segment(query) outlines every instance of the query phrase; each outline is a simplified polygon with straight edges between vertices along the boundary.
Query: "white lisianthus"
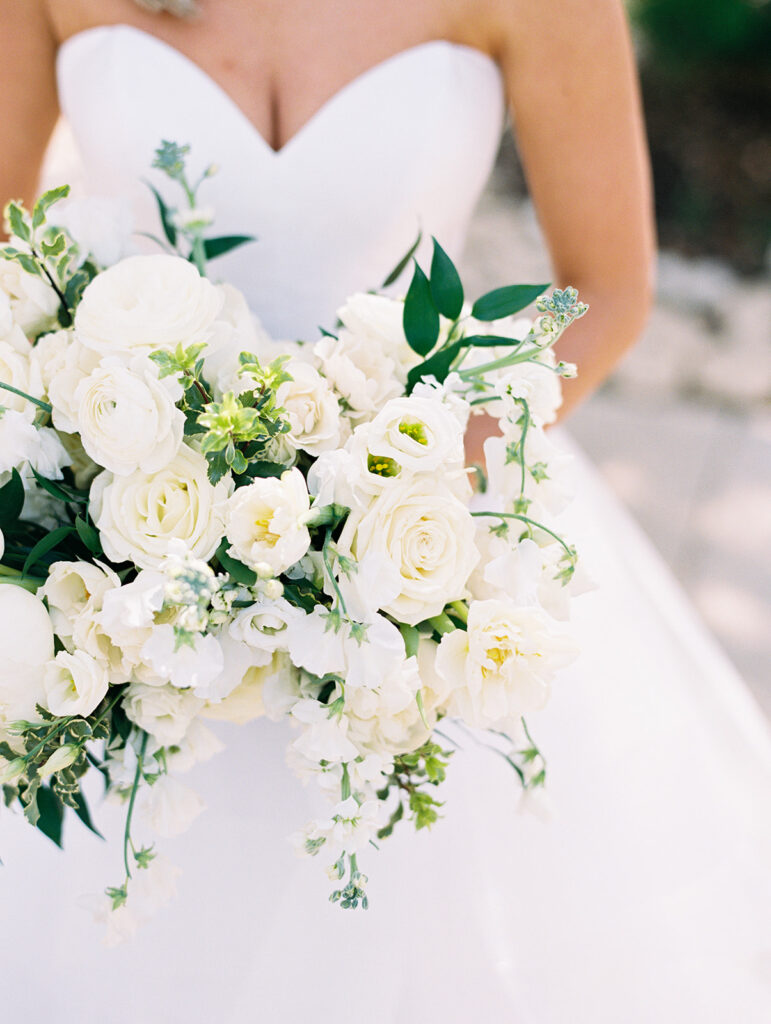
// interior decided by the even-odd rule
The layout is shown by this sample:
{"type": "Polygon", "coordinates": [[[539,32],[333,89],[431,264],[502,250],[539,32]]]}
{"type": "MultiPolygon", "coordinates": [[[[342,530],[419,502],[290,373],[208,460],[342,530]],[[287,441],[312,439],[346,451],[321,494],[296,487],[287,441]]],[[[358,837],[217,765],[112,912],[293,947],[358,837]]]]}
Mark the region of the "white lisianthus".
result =
{"type": "Polygon", "coordinates": [[[140,823],[162,838],[172,838],[185,832],[206,806],[200,795],[170,774],[162,774],[152,785],[140,787],[136,801],[136,810],[140,823]]]}
{"type": "Polygon", "coordinates": [[[404,484],[399,480],[375,499],[366,511],[349,515],[337,546],[341,552],[359,558],[368,552],[378,552],[398,569],[401,584],[399,594],[381,609],[400,621],[412,625],[442,612],[446,604],[463,596],[467,580],[479,557],[474,542],[474,522],[466,506],[438,479],[420,477],[404,484]]]}
{"type": "Polygon", "coordinates": [[[132,683],[126,690],[123,701],[123,707],[129,719],[141,729],[147,732],[162,746],[169,746],[179,743],[185,735],[189,726],[205,704],[189,690],[181,690],[171,685],[153,686],[142,683],[132,683]]]}
{"type": "MultiPolygon", "coordinates": [[[[57,429],[69,434],[76,434],[79,428],[77,390],[81,381],[86,378],[98,367],[100,360],[99,354],[85,346],[76,337],[63,349],[56,352],[54,366],[46,370],[48,399],[52,407],[52,420],[57,429]]],[[[41,354],[41,365],[45,355],[45,348],[41,354]]]]}
{"type": "Polygon", "coordinates": [[[341,424],[339,403],[328,383],[309,363],[295,358],[289,360],[284,367],[292,379],[281,384],[276,393],[276,403],[284,408],[290,428],[285,438],[294,446],[315,456],[337,448],[340,442],[341,424]]]}
{"type": "Polygon", "coordinates": [[[279,478],[258,478],[248,485],[237,489],[227,503],[226,520],[226,534],[230,544],[229,553],[251,568],[263,565],[268,566],[273,575],[278,575],[304,556],[310,545],[310,536],[305,522],[309,511],[310,501],[304,478],[298,469],[290,469],[279,478]]]}
{"type": "Polygon", "coordinates": [[[518,720],[523,714],[542,708],[548,699],[551,681],[556,671],[570,662],[576,654],[574,643],[563,634],[557,632],[546,614],[538,608],[517,608],[511,603],[498,600],[472,601],[469,610],[467,630],[456,630],[443,636],[436,655],[435,670],[452,688],[447,707],[450,714],[461,718],[471,726],[480,728],[499,727],[518,720]]]}
{"type": "MultiPolygon", "coordinates": [[[[42,380],[37,367],[31,360],[31,347],[27,344],[27,351],[21,350],[7,341],[0,341],[0,381],[36,398],[40,398],[43,392],[42,380]]],[[[27,399],[8,390],[0,389],[0,405],[5,409],[19,412],[32,423],[38,408],[27,399]]]]}
{"type": "Polygon", "coordinates": [[[128,367],[118,358],[107,358],[77,385],[75,395],[78,428],[84,450],[97,463],[117,475],[125,476],[139,469],[146,473],[156,472],[168,464],[176,454],[182,442],[185,419],[182,411],[175,406],[182,395],[182,387],[172,375],[159,380],[156,368],[147,358],[133,357],[128,367]]]}
{"type": "Polygon", "coordinates": [[[45,707],[55,716],[86,716],[92,713],[107,693],[109,682],[108,673],[104,664],[98,661],[82,650],[77,650],[72,653],[61,651],[47,665],[44,673],[45,707]]]}
{"type": "Polygon", "coordinates": [[[0,414],[0,486],[6,482],[6,475],[16,468],[22,470],[26,463],[46,479],[60,479],[62,475],[62,468],[69,464],[69,457],[56,432],[50,427],[37,427],[20,412],[8,410],[0,414]]]}
{"type": "Polygon", "coordinates": [[[324,337],[314,347],[314,352],[320,362],[324,375],[337,392],[344,398],[350,408],[353,418],[360,420],[369,418],[390,399],[402,393],[402,386],[395,377],[396,362],[366,338],[359,337],[347,331],[342,331],[338,338],[324,337]]]}
{"type": "Polygon", "coordinates": [[[120,587],[120,581],[117,575],[107,566],[85,562],[60,561],[52,564],[49,568],[48,576],[38,595],[46,599],[52,623],[58,636],[62,638],[72,637],[74,623],[90,602],[101,608],[103,596],[112,588],[120,587]]]}
{"type": "Polygon", "coordinates": [[[45,666],[54,655],[54,636],[50,617],[41,599],[22,588],[7,584],[0,587],[0,725],[17,720],[39,721],[36,705],[44,703],[43,677],[45,666]]]}
{"type": "Polygon", "coordinates": [[[183,443],[174,459],[158,472],[150,474],[138,470],[127,476],[118,477],[108,471],[101,473],[92,484],[90,493],[92,517],[100,533],[105,553],[114,563],[130,560],[141,568],[157,568],[168,553],[169,542],[175,539],[182,541],[194,557],[207,560],[213,555],[224,533],[224,504],[232,484],[227,476],[214,486],[209,481],[207,460],[183,443]]]}
{"type": "Polygon", "coordinates": [[[282,597],[272,600],[263,598],[251,605],[239,610],[229,625],[229,633],[235,639],[250,647],[252,665],[264,665],[270,662],[275,651],[286,648],[288,624],[297,620],[304,620],[305,614],[302,610],[295,607],[282,597]]]}
{"type": "Polygon", "coordinates": [[[193,265],[181,257],[160,254],[131,256],[116,264],[94,278],[85,290],[75,315],[75,330],[82,343],[103,355],[148,354],[156,350],[171,350],[179,344],[185,346],[209,340],[211,328],[221,309],[223,298],[214,285],[200,275],[193,265]]]}
{"type": "Polygon", "coordinates": [[[26,271],[15,260],[1,260],[0,265],[0,290],[9,298],[12,316],[15,322],[27,336],[33,337],[54,325],[59,307],[59,299],[52,287],[39,277],[26,271]]]}

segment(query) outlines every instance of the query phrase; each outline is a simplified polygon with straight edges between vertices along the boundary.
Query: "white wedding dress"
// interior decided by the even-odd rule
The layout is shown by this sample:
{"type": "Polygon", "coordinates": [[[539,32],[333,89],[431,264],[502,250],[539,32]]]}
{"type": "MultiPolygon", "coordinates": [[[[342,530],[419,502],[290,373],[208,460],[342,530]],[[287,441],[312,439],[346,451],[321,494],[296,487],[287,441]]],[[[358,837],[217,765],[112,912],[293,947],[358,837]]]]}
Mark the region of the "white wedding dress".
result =
{"type": "MultiPolygon", "coordinates": [[[[283,764],[283,728],[265,721],[219,728],[228,748],[189,778],[209,804],[190,831],[162,848],[182,869],[178,898],[126,945],[103,950],[99,930],[76,904],[80,895],[120,882],[122,813],[110,805],[94,808],[108,845],[69,820],[63,854],[16,816],[3,810],[0,824],[3,1017],[9,1020],[149,1024],[279,1022],[505,1022],[532,1024],[764,1024],[771,1020],[771,841],[769,835],[769,743],[759,712],[638,531],[578,455],[579,495],[565,522],[600,589],[576,600],[575,621],[584,653],[558,680],[548,709],[530,722],[548,758],[549,822],[518,809],[516,781],[503,761],[470,743],[456,755],[446,788],[446,817],[429,834],[399,833],[366,859],[372,908],[347,913],[327,903],[327,881],[317,862],[296,859],[285,837],[307,820],[313,799],[283,764]]],[[[335,308],[351,291],[378,284],[411,243],[419,224],[456,254],[476,200],[492,166],[504,117],[500,74],[492,60],[475,50],[444,42],[424,43],[383,62],[345,87],[277,154],[215,83],[178,52],[143,32],[120,26],[85,31],[64,44],[58,61],[61,102],[83,157],[86,187],[92,194],[129,197],[141,228],[157,231],[153,204],[141,183],[161,138],[192,144],[192,161],[221,167],[200,196],[216,209],[218,233],[252,231],[260,240],[215,264],[214,270],[240,287],[274,336],[314,335],[316,324],[333,325],[335,308]]]]}

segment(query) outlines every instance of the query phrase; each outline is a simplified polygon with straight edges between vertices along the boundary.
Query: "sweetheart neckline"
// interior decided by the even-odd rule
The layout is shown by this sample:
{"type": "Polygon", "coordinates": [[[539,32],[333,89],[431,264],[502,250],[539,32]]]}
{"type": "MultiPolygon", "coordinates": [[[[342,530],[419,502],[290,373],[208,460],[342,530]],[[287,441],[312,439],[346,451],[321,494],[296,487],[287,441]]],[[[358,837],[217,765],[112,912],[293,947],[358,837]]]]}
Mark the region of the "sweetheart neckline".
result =
{"type": "Polygon", "coordinates": [[[67,53],[85,39],[97,34],[124,32],[157,47],[200,78],[221,98],[235,116],[241,121],[269,155],[277,160],[294,150],[328,112],[338,105],[359,86],[371,81],[400,62],[412,58],[425,51],[440,49],[467,54],[470,58],[482,61],[501,79],[499,64],[490,55],[475,47],[442,39],[424,41],[399,51],[370,66],[344,84],[322,103],[300,127],[278,149],[274,148],[226,89],[197,63],[179,49],[156,35],[129,24],[117,23],[86,28],[70,36],[61,43],[56,54],[57,75],[61,74],[61,67],[67,53]]]}

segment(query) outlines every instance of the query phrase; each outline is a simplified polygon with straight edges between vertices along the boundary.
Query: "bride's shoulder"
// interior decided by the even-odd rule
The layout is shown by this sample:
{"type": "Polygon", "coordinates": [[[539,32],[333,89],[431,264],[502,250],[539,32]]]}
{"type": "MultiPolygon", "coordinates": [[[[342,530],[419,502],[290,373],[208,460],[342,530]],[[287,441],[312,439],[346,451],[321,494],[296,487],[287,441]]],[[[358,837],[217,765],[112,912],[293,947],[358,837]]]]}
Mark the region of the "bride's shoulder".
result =
{"type": "Polygon", "coordinates": [[[497,56],[524,47],[535,49],[543,55],[548,54],[551,43],[559,45],[560,41],[582,36],[611,33],[625,24],[624,0],[484,0],[480,3],[473,0],[459,7],[452,1],[447,6],[458,12],[470,31],[475,33],[488,51],[497,56]]]}

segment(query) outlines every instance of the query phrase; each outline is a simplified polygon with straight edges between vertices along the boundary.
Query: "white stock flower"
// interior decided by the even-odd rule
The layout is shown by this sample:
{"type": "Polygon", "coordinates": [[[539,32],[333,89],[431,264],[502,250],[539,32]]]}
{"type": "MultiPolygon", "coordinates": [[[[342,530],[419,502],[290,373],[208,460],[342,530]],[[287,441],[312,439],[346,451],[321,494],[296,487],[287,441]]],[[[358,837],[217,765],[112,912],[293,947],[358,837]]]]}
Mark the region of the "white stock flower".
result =
{"type": "Polygon", "coordinates": [[[155,834],[163,838],[172,838],[185,832],[206,806],[204,802],[196,792],[169,774],[163,774],[151,785],[141,787],[136,798],[136,809],[139,822],[155,834]]]}
{"type": "Polygon", "coordinates": [[[118,477],[106,470],[95,478],[90,491],[92,517],[100,533],[105,553],[114,563],[130,560],[142,568],[157,568],[168,553],[169,542],[174,539],[182,541],[194,557],[207,560],[213,555],[224,533],[224,504],[231,486],[229,479],[224,477],[216,486],[209,482],[207,460],[183,443],[174,459],[158,472],[150,474],[138,470],[127,476],[118,477]]]}
{"type": "Polygon", "coordinates": [[[296,468],[284,472],[280,478],[258,478],[248,485],[238,488],[228,501],[226,512],[226,534],[230,544],[229,553],[251,568],[266,564],[274,575],[278,575],[304,556],[310,545],[310,536],[305,522],[310,506],[309,496],[303,475],[296,468]]]}
{"type": "Polygon", "coordinates": [[[324,375],[337,392],[346,400],[355,418],[360,419],[369,418],[389,400],[401,394],[402,386],[395,377],[396,363],[367,338],[357,336],[347,331],[341,331],[339,338],[325,337],[314,346],[314,353],[320,361],[324,375]]]}
{"type": "Polygon", "coordinates": [[[80,716],[85,717],[93,712],[107,693],[109,681],[106,667],[83,650],[76,650],[72,653],[61,651],[46,665],[44,676],[45,706],[55,716],[80,716]]]}
{"type": "Polygon", "coordinates": [[[314,456],[337,448],[340,442],[341,428],[340,406],[329,384],[314,367],[298,358],[294,358],[285,363],[285,370],[290,374],[292,379],[281,384],[277,391],[276,402],[284,408],[290,428],[286,436],[291,445],[314,456]]]}
{"type": "Polygon", "coordinates": [[[571,661],[575,654],[574,644],[562,634],[556,632],[547,615],[539,608],[518,608],[507,602],[496,600],[472,601],[469,610],[467,631],[459,629],[444,635],[436,655],[435,669],[452,687],[447,710],[473,727],[484,728],[500,726],[518,720],[521,715],[542,708],[548,699],[551,681],[556,671],[571,661]]]}
{"type": "Polygon", "coordinates": [[[203,702],[188,690],[181,690],[168,684],[161,686],[153,686],[142,683],[131,683],[125,692],[123,706],[128,718],[140,728],[147,732],[162,746],[174,745],[182,740],[193,720],[203,706],[203,702]]]}
{"type": "Polygon", "coordinates": [[[84,450],[99,465],[118,475],[125,476],[138,469],[146,473],[157,472],[170,462],[181,446],[185,420],[183,412],[174,404],[182,397],[182,385],[171,375],[160,380],[153,364],[145,357],[135,357],[128,366],[116,358],[107,358],[77,385],[75,396],[78,429],[84,450]]]}
{"type": "Polygon", "coordinates": [[[223,297],[208,280],[202,277],[193,265],[181,257],[161,254],[130,256],[95,277],[85,290],[75,315],[75,330],[83,343],[101,354],[148,354],[155,350],[166,350],[208,341],[212,326],[222,307],[223,297]]]}
{"type": "Polygon", "coordinates": [[[463,596],[467,580],[479,557],[474,542],[474,522],[465,505],[438,479],[420,477],[403,484],[400,480],[376,498],[365,512],[349,514],[338,545],[340,551],[361,560],[367,552],[378,552],[395,566],[401,579],[400,593],[381,609],[400,621],[412,625],[440,613],[446,604],[463,596]]]}
{"type": "Polygon", "coordinates": [[[13,319],[26,336],[33,337],[51,327],[55,323],[59,305],[59,299],[51,286],[41,278],[27,272],[14,260],[0,260],[0,289],[9,299],[13,319]]]}
{"type": "Polygon", "coordinates": [[[39,595],[47,600],[50,617],[57,635],[63,638],[71,637],[75,621],[85,609],[89,602],[96,602],[101,609],[103,596],[112,588],[120,587],[120,581],[116,574],[109,567],[88,562],[61,561],[52,564],[49,568],[47,579],[39,591],[39,595]]]}
{"type": "Polygon", "coordinates": [[[22,719],[33,721],[40,720],[34,705],[44,702],[43,675],[45,666],[54,655],[54,636],[50,617],[41,599],[24,589],[10,584],[0,586],[0,724],[22,719]]]}

